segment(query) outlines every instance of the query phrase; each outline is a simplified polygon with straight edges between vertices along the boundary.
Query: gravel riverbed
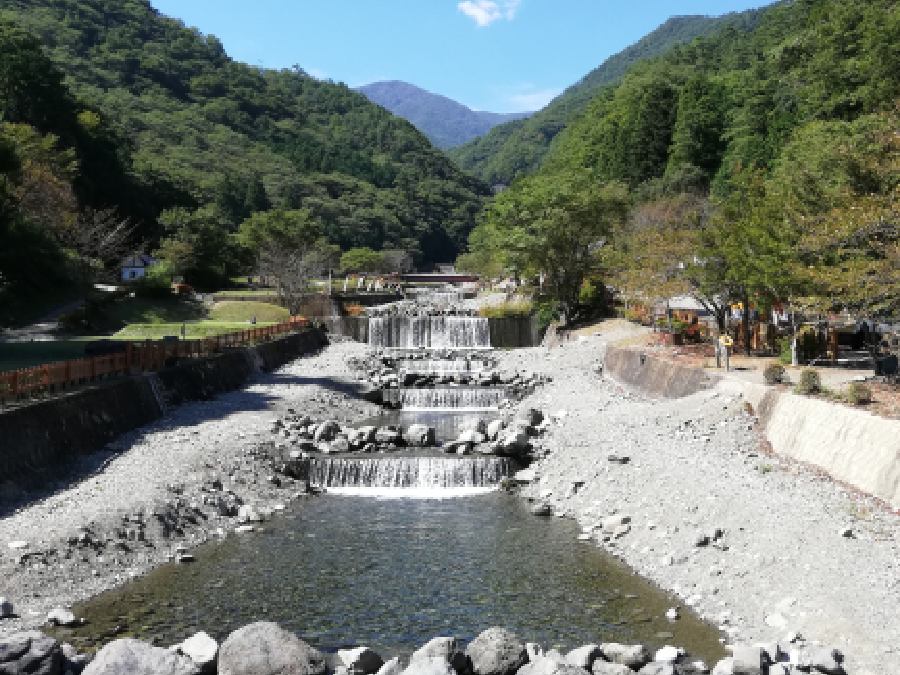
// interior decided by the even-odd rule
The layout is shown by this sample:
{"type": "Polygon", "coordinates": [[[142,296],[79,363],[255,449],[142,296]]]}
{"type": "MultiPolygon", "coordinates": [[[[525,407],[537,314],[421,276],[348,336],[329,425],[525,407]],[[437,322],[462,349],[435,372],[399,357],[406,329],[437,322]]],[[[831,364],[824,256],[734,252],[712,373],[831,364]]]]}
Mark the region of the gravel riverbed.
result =
{"type": "Polygon", "coordinates": [[[174,409],[163,420],[116,439],[107,452],[88,457],[80,468],[86,472],[83,478],[42,495],[33,495],[23,506],[0,517],[0,596],[11,600],[18,618],[0,620],[0,635],[42,625],[49,610],[77,602],[126,581],[214,536],[234,536],[238,504],[263,515],[283,508],[292,500],[305,497],[299,484],[271,472],[271,461],[253,451],[261,442],[272,441],[271,424],[291,409],[316,417],[346,422],[377,414],[379,407],[355,397],[352,392],[353,373],[347,363],[366,354],[366,345],[338,341],[317,354],[297,360],[274,373],[260,374],[250,386],[209,401],[192,403],[174,409]]]}
{"type": "MultiPolygon", "coordinates": [[[[536,441],[548,455],[533,466],[538,480],[523,489],[523,496],[550,505],[555,515],[577,518],[585,545],[604,545],[641,574],[673,592],[723,630],[730,642],[784,641],[792,632],[845,652],[847,672],[857,675],[900,674],[900,566],[898,517],[809,470],[768,455],[744,401],[709,391],[678,400],[654,400],[622,387],[598,373],[605,343],[624,333],[576,339],[557,347],[497,352],[501,368],[549,376],[553,379],[519,404],[555,416],[549,432],[536,441]]],[[[161,422],[120,438],[96,472],[0,516],[0,593],[14,602],[18,618],[0,621],[0,635],[42,625],[49,609],[68,605],[117,585],[213,536],[234,536],[235,515],[210,515],[209,500],[229,499],[265,513],[275,511],[301,495],[296,484],[271,475],[270,463],[252,451],[261,442],[272,440],[271,423],[291,409],[315,418],[352,422],[376,414],[379,408],[354,396],[345,385],[355,376],[347,362],[365,355],[366,346],[342,341],[271,374],[261,375],[247,389],[176,409],[161,422]],[[165,538],[146,524],[160,512],[181,536],[165,538]]]]}
{"type": "Polygon", "coordinates": [[[606,342],[627,336],[614,333],[579,338],[552,349],[536,348],[502,353],[500,365],[552,376],[554,380],[520,403],[556,416],[556,422],[541,442],[548,456],[532,466],[538,479],[522,490],[526,497],[551,506],[554,514],[578,519],[585,545],[603,545],[641,574],[671,591],[721,629],[729,642],[778,641],[783,645],[793,632],[846,653],[846,671],[857,675],[891,675],[900,672],[900,519],[875,504],[808,470],[767,454],[752,414],[742,400],[707,391],[683,399],[655,401],[598,374],[606,342]]]}

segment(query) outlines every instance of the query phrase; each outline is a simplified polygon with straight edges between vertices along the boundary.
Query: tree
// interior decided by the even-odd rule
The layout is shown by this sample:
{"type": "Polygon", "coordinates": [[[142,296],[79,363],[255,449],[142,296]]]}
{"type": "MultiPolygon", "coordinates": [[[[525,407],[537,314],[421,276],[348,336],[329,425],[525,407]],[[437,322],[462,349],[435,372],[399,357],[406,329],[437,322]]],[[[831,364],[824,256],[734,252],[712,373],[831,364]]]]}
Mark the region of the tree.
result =
{"type": "Polygon", "coordinates": [[[579,310],[579,294],[585,278],[598,271],[598,253],[611,237],[614,227],[624,219],[628,206],[628,192],[621,184],[598,184],[590,172],[582,170],[524,179],[498,197],[486,213],[484,223],[470,241],[470,247],[483,244],[507,267],[521,274],[545,274],[545,285],[554,299],[560,302],[566,320],[574,318],[579,310]]]}
{"type": "Polygon", "coordinates": [[[343,253],[340,258],[340,268],[343,273],[382,273],[388,271],[387,262],[383,253],[379,251],[375,251],[369,248],[362,247],[351,249],[343,253]]]}

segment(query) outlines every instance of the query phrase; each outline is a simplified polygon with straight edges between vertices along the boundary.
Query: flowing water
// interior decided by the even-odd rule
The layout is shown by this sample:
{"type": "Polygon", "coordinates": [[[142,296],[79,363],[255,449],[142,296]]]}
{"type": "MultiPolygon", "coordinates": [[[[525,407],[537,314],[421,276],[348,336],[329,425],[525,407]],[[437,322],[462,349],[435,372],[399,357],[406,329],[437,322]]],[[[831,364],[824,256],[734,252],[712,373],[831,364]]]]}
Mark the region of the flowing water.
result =
{"type": "Polygon", "coordinates": [[[506,388],[499,387],[456,386],[454,387],[410,388],[387,389],[383,391],[383,399],[386,404],[401,407],[405,410],[420,411],[431,411],[451,409],[462,411],[496,410],[507,397],[506,388]]]}
{"type": "Polygon", "coordinates": [[[404,489],[409,494],[456,496],[488,492],[496,489],[502,480],[510,475],[512,467],[509,459],[500,457],[391,456],[368,458],[343,458],[320,457],[312,459],[310,465],[310,483],[338,494],[401,495],[404,489]]]}
{"type": "Polygon", "coordinates": [[[399,359],[396,364],[398,370],[401,374],[430,375],[441,377],[451,375],[476,374],[491,370],[492,363],[484,359],[470,358],[465,358],[429,359],[399,359]]]}
{"type": "Polygon", "coordinates": [[[488,318],[464,316],[425,315],[427,316],[398,316],[370,317],[369,322],[368,345],[377,349],[491,349],[490,326],[488,318]]]}
{"type": "Polygon", "coordinates": [[[436,635],[455,635],[467,641],[492,624],[506,626],[528,640],[566,648],[597,641],[645,642],[651,645],[677,644],[710,661],[722,655],[716,632],[686,611],[672,624],[662,617],[674,601],[594,546],[576,542],[577,525],[569,520],[535,518],[520,499],[499,492],[450,500],[381,499],[324,495],[268,522],[263,531],[199,547],[195,564],[169,564],[74,609],[89,622],[83,627],[59,630],[60,636],[87,647],[118,625],[128,634],[170,645],[202,628],[220,639],[237,627],[256,620],[275,620],[321,649],[330,650],[355,644],[367,644],[384,655],[406,654],[436,635]]]}

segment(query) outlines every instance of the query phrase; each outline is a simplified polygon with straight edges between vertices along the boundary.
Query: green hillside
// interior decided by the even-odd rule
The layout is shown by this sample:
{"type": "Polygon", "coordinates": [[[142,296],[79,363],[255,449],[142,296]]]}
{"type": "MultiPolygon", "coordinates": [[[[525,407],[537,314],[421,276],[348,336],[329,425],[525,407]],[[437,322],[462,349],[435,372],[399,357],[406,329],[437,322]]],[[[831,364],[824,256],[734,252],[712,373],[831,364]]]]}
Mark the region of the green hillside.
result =
{"type": "MultiPolygon", "coordinates": [[[[236,270],[251,266],[256,252],[235,236],[242,222],[255,213],[301,213],[313,233],[343,248],[363,246],[410,251],[420,263],[452,260],[481,209],[486,187],[461,172],[408,123],[392,115],[343,85],[316,80],[301,71],[266,71],[230,60],[220,42],[159,14],[146,0],[0,0],[2,82],[0,120],[36,130],[55,151],[76,153],[60,177],[78,198],[67,206],[73,223],[87,207],[108,208],[137,224],[134,240],[150,251],[162,245],[178,269],[198,285],[212,285],[236,270]]],[[[21,141],[9,141],[20,166],[29,152],[21,141]]],[[[22,183],[10,174],[9,185],[22,183]]]]}
{"type": "Polygon", "coordinates": [[[825,312],[844,310],[890,316],[900,313],[900,118],[900,4],[894,0],[847,3],[837,0],[800,0],[768,8],[750,32],[726,27],[705,38],[673,48],[663,57],[635,64],[618,85],[601,91],[579,118],[560,133],[537,173],[519,180],[495,200],[473,236],[463,266],[491,271],[510,267],[523,273],[546,272],[548,286],[569,310],[590,303],[593,291],[605,284],[646,299],[685,292],[702,299],[722,318],[729,301],[766,305],[786,301],[825,312]]]}
{"type": "Polygon", "coordinates": [[[725,25],[730,25],[737,32],[749,30],[758,21],[759,11],[751,11],[717,17],[691,16],[673,17],[633,45],[607,59],[604,63],[552,101],[549,105],[526,120],[518,120],[495,127],[484,136],[449,152],[450,156],[464,169],[491,185],[511,183],[516,177],[528,174],[539,166],[554,139],[587,105],[602,88],[617,83],[634,63],[657,56],[674,46],[711,33],[725,25]]]}

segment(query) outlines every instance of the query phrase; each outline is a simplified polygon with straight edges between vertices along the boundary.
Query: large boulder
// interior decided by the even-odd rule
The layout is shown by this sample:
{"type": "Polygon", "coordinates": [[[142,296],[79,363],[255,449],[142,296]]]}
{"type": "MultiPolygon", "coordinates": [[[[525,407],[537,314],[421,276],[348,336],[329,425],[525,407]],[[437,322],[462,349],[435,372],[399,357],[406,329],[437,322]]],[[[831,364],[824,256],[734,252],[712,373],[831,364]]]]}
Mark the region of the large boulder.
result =
{"type": "Polygon", "coordinates": [[[384,664],[383,659],[375,652],[367,647],[358,647],[352,649],[338,650],[337,655],[338,659],[346,668],[348,672],[354,675],[373,675],[377,673],[384,664]]]}
{"type": "Polygon", "coordinates": [[[411,662],[409,666],[403,671],[402,675],[457,675],[455,670],[452,667],[445,659],[438,657],[427,657],[411,662]]]}
{"type": "Polygon", "coordinates": [[[316,426],[313,432],[313,441],[317,443],[324,442],[328,442],[334,440],[337,436],[341,429],[341,428],[337,421],[333,420],[329,420],[323,422],[316,426]]]}
{"type": "Polygon", "coordinates": [[[166,649],[159,648],[137,640],[127,638],[116,640],[104,646],[85,669],[82,675],[121,675],[125,673],[132,675],[199,675],[200,670],[189,658],[166,649]]]}
{"type": "Polygon", "coordinates": [[[471,659],[474,675],[513,675],[523,665],[528,661],[528,654],[524,643],[513,632],[501,627],[492,627],[479,634],[467,647],[466,654],[471,659]]]}
{"type": "Polygon", "coordinates": [[[632,645],[628,645],[617,643],[605,643],[601,645],[601,649],[606,660],[626,666],[634,670],[638,670],[651,661],[651,655],[648,648],[640,644],[632,645]]]}
{"type": "Polygon", "coordinates": [[[215,673],[216,669],[219,646],[216,640],[201,630],[175,647],[175,651],[186,656],[192,660],[204,674],[215,673]]]}
{"type": "Polygon", "coordinates": [[[402,675],[403,668],[398,657],[394,657],[383,665],[379,670],[376,675],[402,675]]]}
{"type": "Polygon", "coordinates": [[[28,631],[14,634],[8,637],[0,639],[0,675],[62,675],[64,662],[61,646],[56,640],[38,631],[28,631]]]}
{"type": "Polygon", "coordinates": [[[570,651],[565,658],[567,663],[571,665],[577,666],[586,670],[591,670],[592,665],[598,658],[602,658],[603,653],[599,645],[595,644],[587,644],[570,651]]]}
{"type": "Polygon", "coordinates": [[[608,662],[598,658],[592,665],[591,671],[592,675],[633,675],[634,671],[625,665],[608,662]]]}
{"type": "Polygon", "coordinates": [[[218,675],[324,675],[327,665],[324,655],[294,635],[272,622],[257,622],[243,627],[231,633],[220,647],[218,661],[218,675]]]}
{"type": "Polygon", "coordinates": [[[414,424],[409,426],[404,435],[407,444],[416,447],[428,447],[432,446],[436,443],[435,428],[422,424],[414,424]]]}
{"type": "Polygon", "coordinates": [[[469,673],[472,669],[471,661],[461,648],[456,638],[450,637],[435,637],[413,653],[410,659],[411,664],[418,660],[437,658],[445,659],[457,673],[469,673]]]}

